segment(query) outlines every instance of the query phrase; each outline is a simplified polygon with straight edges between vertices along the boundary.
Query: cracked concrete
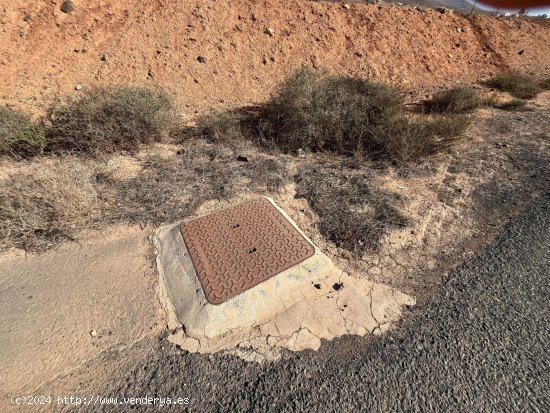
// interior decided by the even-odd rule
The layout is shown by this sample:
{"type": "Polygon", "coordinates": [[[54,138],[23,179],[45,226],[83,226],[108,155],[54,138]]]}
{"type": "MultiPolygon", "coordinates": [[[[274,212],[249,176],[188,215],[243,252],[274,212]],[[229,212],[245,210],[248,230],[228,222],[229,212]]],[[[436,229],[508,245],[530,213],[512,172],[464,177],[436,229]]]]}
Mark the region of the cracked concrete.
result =
{"type": "MultiPolygon", "coordinates": [[[[168,339],[189,352],[212,353],[225,350],[249,360],[277,359],[283,349],[295,351],[320,348],[321,340],[328,340],[345,335],[382,334],[400,317],[402,305],[415,305],[415,299],[394,288],[349,275],[341,270],[316,246],[314,256],[219,305],[208,304],[196,275],[179,229],[179,223],[158,228],[153,238],[157,254],[161,299],[168,316],[169,327],[176,330],[168,339]]],[[[279,208],[289,221],[299,230],[289,217],[279,208]]]]}

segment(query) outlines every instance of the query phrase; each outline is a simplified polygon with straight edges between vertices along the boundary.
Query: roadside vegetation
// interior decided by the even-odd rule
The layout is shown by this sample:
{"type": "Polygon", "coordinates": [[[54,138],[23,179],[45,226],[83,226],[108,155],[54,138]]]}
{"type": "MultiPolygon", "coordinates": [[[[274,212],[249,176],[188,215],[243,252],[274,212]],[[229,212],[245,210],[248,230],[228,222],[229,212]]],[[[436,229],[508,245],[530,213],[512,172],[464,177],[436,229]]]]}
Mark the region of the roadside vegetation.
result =
{"type": "Polygon", "coordinates": [[[327,151],[370,159],[382,159],[398,161],[408,161],[440,151],[458,140],[469,124],[467,118],[448,117],[428,118],[420,116],[415,117],[406,113],[404,106],[403,93],[399,89],[383,84],[346,76],[334,76],[308,69],[302,69],[285,81],[274,96],[265,106],[259,122],[259,132],[264,143],[291,153],[300,150],[316,152],[327,151]]]}
{"type": "Polygon", "coordinates": [[[42,127],[33,123],[27,115],[19,111],[3,105],[0,109],[0,156],[6,156],[18,159],[28,158],[42,154],[46,146],[46,138],[42,127]]]}
{"type": "Polygon", "coordinates": [[[327,165],[318,164],[301,169],[297,179],[298,183],[296,197],[306,198],[311,207],[320,217],[319,228],[322,235],[338,247],[346,249],[358,257],[362,256],[366,251],[376,251],[379,247],[381,238],[392,229],[404,227],[408,222],[407,218],[402,215],[399,209],[402,203],[400,197],[382,190],[375,185],[374,174],[368,170],[355,170],[342,173],[327,165]]]}
{"type": "MultiPolygon", "coordinates": [[[[193,214],[204,202],[228,199],[238,193],[253,192],[274,194],[294,180],[297,185],[297,197],[305,198],[319,217],[319,230],[330,242],[357,255],[376,249],[387,231],[407,225],[407,219],[400,214],[401,198],[377,187],[368,165],[405,165],[422,161],[448,149],[462,139],[472,116],[467,114],[485,103],[476,90],[464,86],[439,92],[427,103],[428,113],[411,113],[406,110],[402,91],[387,85],[362,79],[303,69],[290,76],[264,105],[240,111],[209,111],[197,117],[194,124],[181,126],[172,99],[163,90],[121,86],[95,88],[51,105],[43,118],[33,121],[22,112],[6,107],[0,107],[0,160],[9,158],[14,163],[34,157],[20,172],[0,177],[0,249],[15,247],[38,253],[67,240],[77,239],[81,230],[118,222],[160,225],[193,214]],[[345,171],[314,161],[307,161],[303,154],[322,152],[351,165],[345,171]]],[[[516,99],[499,107],[511,110],[524,106],[524,100],[516,99]]]]}
{"type": "Polygon", "coordinates": [[[136,152],[140,145],[165,140],[175,125],[174,106],[169,96],[161,90],[152,90],[128,86],[117,86],[90,89],[81,96],[70,99],[65,103],[52,105],[47,113],[46,126],[47,150],[56,153],[68,152],[95,155],[120,151],[136,152]]]}
{"type": "Polygon", "coordinates": [[[510,93],[514,97],[520,99],[528,99],[536,97],[542,91],[549,88],[548,80],[542,79],[538,79],[535,77],[527,74],[516,72],[509,72],[497,75],[486,81],[487,85],[501,91],[510,93]]]}
{"type": "Polygon", "coordinates": [[[432,98],[424,103],[429,112],[442,113],[465,113],[470,112],[482,106],[485,102],[477,90],[471,87],[467,87],[463,86],[439,91],[434,94],[432,98]]]}

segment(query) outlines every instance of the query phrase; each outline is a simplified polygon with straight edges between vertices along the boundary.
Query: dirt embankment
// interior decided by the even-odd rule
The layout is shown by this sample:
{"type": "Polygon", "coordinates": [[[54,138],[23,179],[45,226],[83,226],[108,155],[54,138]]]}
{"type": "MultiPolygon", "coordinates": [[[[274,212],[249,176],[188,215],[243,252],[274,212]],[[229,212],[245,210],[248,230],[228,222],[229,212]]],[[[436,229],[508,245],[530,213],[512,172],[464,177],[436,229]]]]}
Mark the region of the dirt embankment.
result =
{"type": "Polygon", "coordinates": [[[61,0],[45,0],[34,2],[14,0],[0,7],[1,40],[0,45],[0,101],[36,111],[55,96],[76,92],[74,86],[113,83],[158,84],[173,93],[186,112],[212,107],[230,107],[262,101],[289,72],[300,66],[326,67],[337,72],[375,78],[418,90],[458,82],[470,82],[508,68],[537,72],[550,71],[550,25],[539,21],[483,16],[462,16],[456,13],[406,7],[332,3],[292,0],[283,3],[271,0],[195,1],[128,0],[124,2],[75,1],[76,10],[68,15],[60,11],[61,0]]]}

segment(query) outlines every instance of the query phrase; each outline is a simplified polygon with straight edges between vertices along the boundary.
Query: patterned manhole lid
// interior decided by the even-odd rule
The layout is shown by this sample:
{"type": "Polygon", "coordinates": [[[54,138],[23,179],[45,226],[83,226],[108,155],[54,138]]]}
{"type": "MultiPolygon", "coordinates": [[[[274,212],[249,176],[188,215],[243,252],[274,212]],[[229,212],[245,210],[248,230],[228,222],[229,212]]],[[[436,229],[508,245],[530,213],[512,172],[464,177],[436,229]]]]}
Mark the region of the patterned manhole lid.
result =
{"type": "Polygon", "coordinates": [[[267,198],[258,198],[221,211],[217,211],[205,216],[185,222],[181,226],[181,231],[196,272],[208,302],[215,304],[220,304],[229,299],[312,256],[314,252],[314,248],[267,198]]]}

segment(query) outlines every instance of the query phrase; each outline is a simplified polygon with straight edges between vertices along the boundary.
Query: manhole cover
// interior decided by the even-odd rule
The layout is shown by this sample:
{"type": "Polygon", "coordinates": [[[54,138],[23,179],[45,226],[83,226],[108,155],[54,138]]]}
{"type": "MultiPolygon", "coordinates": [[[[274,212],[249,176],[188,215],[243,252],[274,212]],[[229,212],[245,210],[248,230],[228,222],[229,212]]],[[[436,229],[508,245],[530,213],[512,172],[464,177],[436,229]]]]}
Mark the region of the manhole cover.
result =
{"type": "Polygon", "coordinates": [[[184,222],[180,228],[197,275],[208,301],[213,304],[220,304],[271,277],[299,263],[314,254],[314,248],[278,210],[265,198],[258,198],[227,209],[215,212],[200,218],[184,222]]]}

